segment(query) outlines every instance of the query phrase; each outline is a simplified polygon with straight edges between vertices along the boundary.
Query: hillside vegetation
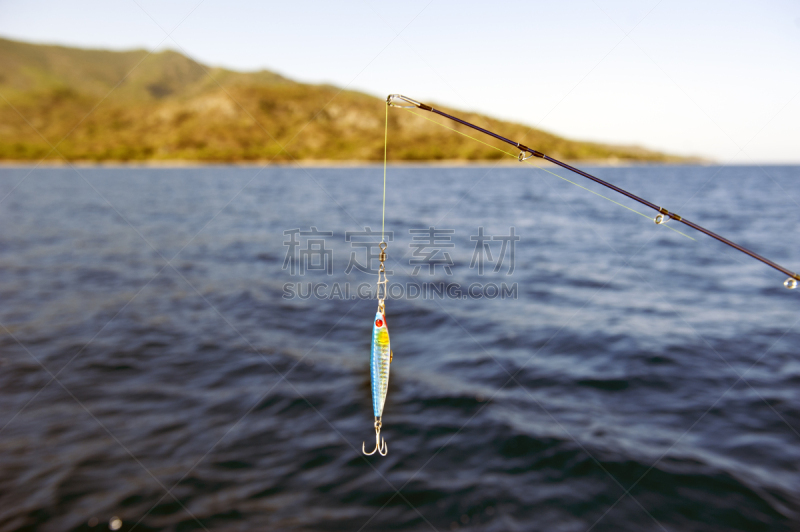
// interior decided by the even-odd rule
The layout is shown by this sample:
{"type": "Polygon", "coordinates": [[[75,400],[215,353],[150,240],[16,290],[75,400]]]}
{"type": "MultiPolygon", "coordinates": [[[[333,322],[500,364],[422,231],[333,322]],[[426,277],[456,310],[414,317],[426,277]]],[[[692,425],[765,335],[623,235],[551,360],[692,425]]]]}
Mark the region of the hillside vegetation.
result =
{"type": "MultiPolygon", "coordinates": [[[[242,161],[338,160],[379,161],[383,159],[384,100],[372,96],[327,85],[300,84],[268,71],[244,73],[205,66],[171,50],[152,54],[142,50],[119,52],[37,45],[0,39],[0,160],[61,160],[61,155],[51,151],[50,142],[68,160],[121,161],[152,160],[242,161]]],[[[390,110],[390,160],[489,160],[507,156],[489,147],[452,132],[402,109],[390,110]]],[[[519,124],[504,122],[470,112],[452,111],[467,120],[504,134],[550,155],[568,159],[605,159],[672,162],[683,159],[638,148],[572,141],[519,124]]]]}

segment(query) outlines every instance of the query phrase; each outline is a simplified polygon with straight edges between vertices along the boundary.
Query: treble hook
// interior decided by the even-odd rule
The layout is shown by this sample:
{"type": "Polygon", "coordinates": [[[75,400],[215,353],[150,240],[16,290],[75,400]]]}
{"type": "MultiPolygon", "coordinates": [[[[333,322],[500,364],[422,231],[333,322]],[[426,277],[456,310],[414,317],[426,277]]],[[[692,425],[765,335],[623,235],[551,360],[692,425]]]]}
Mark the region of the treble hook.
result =
{"type": "Polygon", "coordinates": [[[382,456],[386,456],[388,452],[388,447],[385,441],[380,438],[381,422],[377,417],[374,425],[376,432],[376,444],[375,449],[371,452],[367,453],[365,449],[365,442],[362,442],[362,450],[363,454],[368,455],[373,455],[376,451],[382,456]]]}

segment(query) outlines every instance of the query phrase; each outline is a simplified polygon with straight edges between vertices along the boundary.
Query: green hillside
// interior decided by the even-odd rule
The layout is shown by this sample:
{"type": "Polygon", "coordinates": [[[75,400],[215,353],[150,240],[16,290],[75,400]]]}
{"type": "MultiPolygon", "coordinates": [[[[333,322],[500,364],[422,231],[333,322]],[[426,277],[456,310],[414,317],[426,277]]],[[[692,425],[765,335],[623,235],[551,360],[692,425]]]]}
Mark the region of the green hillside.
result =
{"type": "MultiPolygon", "coordinates": [[[[52,152],[48,140],[69,160],[154,160],[243,161],[250,160],[342,160],[379,161],[383,159],[384,100],[326,85],[300,84],[268,71],[244,73],[204,66],[172,50],[149,55],[145,50],[118,52],[30,44],[0,39],[0,160],[61,160],[61,156],[52,152]]],[[[506,156],[491,148],[444,129],[406,111],[394,109],[390,113],[390,160],[490,160],[506,156]]],[[[572,141],[518,124],[504,122],[460,110],[458,115],[554,156],[569,159],[607,159],[673,162],[680,158],[638,148],[572,141]]]]}

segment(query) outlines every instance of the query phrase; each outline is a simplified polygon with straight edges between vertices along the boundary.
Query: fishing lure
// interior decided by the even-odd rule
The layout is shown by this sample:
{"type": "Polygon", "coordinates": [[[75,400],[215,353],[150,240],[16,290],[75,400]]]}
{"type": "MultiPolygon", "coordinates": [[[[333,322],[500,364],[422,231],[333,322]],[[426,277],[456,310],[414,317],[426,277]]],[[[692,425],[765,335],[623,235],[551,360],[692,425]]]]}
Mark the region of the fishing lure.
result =
{"type": "Polygon", "coordinates": [[[365,449],[365,443],[362,443],[362,452],[366,455],[373,455],[376,451],[383,456],[387,455],[388,449],[385,439],[380,439],[381,420],[388,387],[389,374],[392,357],[389,334],[384,312],[379,309],[376,313],[373,328],[371,352],[370,357],[370,368],[374,418],[375,416],[376,445],[374,450],[368,453],[365,449]]]}
{"type": "Polygon", "coordinates": [[[382,423],[382,415],[388,388],[390,365],[393,357],[390,345],[390,339],[385,314],[386,275],[384,262],[386,255],[385,251],[387,246],[385,242],[380,242],[380,264],[378,284],[378,309],[374,318],[370,358],[370,366],[372,397],[373,401],[374,425],[376,433],[376,445],[374,450],[368,453],[365,449],[365,443],[362,443],[362,452],[366,455],[371,455],[377,452],[384,457],[389,451],[385,441],[381,439],[380,434],[382,423]]]}

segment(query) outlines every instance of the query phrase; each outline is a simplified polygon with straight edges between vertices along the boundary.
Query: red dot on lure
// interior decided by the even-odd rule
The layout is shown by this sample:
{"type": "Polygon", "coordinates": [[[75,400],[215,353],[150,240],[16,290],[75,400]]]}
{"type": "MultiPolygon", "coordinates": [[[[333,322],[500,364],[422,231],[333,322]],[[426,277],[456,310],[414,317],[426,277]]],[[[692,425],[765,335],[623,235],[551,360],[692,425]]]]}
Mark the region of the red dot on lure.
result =
{"type": "Polygon", "coordinates": [[[375,322],[375,325],[378,327],[382,327],[383,325],[383,321],[381,319],[377,319],[375,322]]]}

